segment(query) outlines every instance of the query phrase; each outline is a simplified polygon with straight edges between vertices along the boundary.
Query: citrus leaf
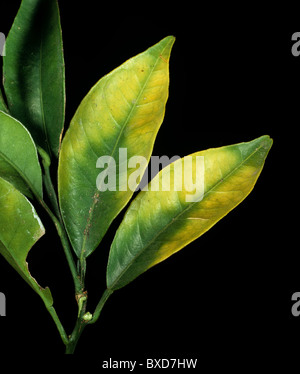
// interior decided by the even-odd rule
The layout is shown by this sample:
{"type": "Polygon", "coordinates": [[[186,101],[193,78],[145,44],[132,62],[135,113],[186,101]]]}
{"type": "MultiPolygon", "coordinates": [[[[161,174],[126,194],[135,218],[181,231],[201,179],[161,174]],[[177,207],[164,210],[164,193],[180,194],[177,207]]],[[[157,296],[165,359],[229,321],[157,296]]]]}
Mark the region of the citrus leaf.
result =
{"type": "Polygon", "coordinates": [[[7,112],[7,108],[2,94],[1,87],[0,88],[0,110],[4,112],[7,112]]]}
{"type": "Polygon", "coordinates": [[[28,253],[33,246],[45,232],[44,228],[34,208],[28,200],[11,184],[0,177],[0,253],[9,263],[22,277],[41,297],[47,306],[51,306],[53,302],[49,288],[43,289],[30,274],[26,260],[28,253]]]}
{"type": "MultiPolygon", "coordinates": [[[[127,181],[123,184],[123,178],[128,171],[128,178],[137,169],[125,166],[125,171],[119,179],[119,172],[116,177],[115,190],[105,189],[105,183],[104,178],[99,177],[101,170],[96,168],[98,157],[108,157],[116,163],[116,169],[124,168],[124,164],[119,159],[121,149],[126,151],[128,159],[135,155],[143,156],[148,162],[151,155],[155,138],[163,119],[168,95],[169,75],[169,59],[174,37],[169,36],[144,52],[131,59],[101,79],[90,91],[81,103],[74,116],[63,140],[60,154],[58,174],[59,197],[62,214],[70,240],[77,256],[87,257],[96,248],[103,237],[112,221],[128,202],[131,197],[138,182],[128,188],[127,181]]],[[[145,170],[146,164],[140,169],[145,170]]]]}
{"type": "Polygon", "coordinates": [[[9,115],[0,111],[0,176],[11,183],[23,193],[30,197],[31,197],[30,189],[40,198],[42,198],[42,174],[40,165],[38,159],[36,147],[30,134],[26,128],[18,121],[9,115]]]}
{"type": "Polygon", "coordinates": [[[6,54],[3,58],[4,87],[8,103],[9,112],[26,126],[31,133],[36,143],[50,153],[50,149],[56,155],[58,154],[60,138],[64,122],[65,98],[65,79],[61,29],[57,0],[23,0],[6,41],[6,54]]]}
{"type": "Polygon", "coordinates": [[[140,192],[128,209],[113,241],[110,252],[107,271],[107,287],[111,290],[119,289],[133,280],[148,269],[169,257],[203,234],[241,202],[252,190],[262,170],[265,159],[272,144],[272,140],[268,136],[264,136],[249,142],[198,152],[190,156],[191,164],[187,163],[188,156],[181,160],[175,161],[170,168],[163,169],[150,183],[151,190],[140,192]],[[168,180],[170,176],[170,186],[169,191],[164,191],[162,187],[158,190],[159,182],[163,186],[168,180]],[[194,173],[195,184],[189,176],[194,173]],[[190,166],[186,175],[186,164],[190,166]],[[183,179],[185,183],[180,183],[183,179]],[[199,176],[198,180],[196,171],[199,176]]]}

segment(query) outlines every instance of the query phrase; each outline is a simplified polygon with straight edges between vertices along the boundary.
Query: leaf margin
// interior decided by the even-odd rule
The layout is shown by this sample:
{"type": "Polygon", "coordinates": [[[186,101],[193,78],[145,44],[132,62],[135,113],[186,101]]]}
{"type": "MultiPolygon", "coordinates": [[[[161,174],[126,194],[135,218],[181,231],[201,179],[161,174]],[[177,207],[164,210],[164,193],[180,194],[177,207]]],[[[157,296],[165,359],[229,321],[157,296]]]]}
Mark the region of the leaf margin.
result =
{"type": "MultiPolygon", "coordinates": [[[[16,161],[11,154],[10,149],[6,150],[6,152],[0,149],[0,157],[2,156],[6,162],[10,164],[20,176],[25,183],[38,199],[43,199],[43,189],[42,172],[38,157],[37,147],[30,133],[26,127],[18,120],[9,114],[4,112],[0,110],[0,126],[6,126],[6,127],[15,125],[24,133],[23,143],[27,141],[31,148],[30,153],[34,162],[31,166],[32,169],[34,166],[34,172],[26,173],[22,170],[21,166],[25,167],[26,169],[26,165],[21,165],[18,161],[16,164],[16,161]],[[5,119],[11,122],[9,126],[5,123],[5,119]],[[3,119],[1,122],[1,117],[3,119]]],[[[25,151],[28,155],[29,149],[25,151]]],[[[0,138],[3,134],[3,131],[0,135],[0,138]]],[[[13,141],[13,136],[11,137],[12,141],[13,141]]],[[[0,144],[1,147],[1,141],[0,144]]]]}
{"type": "Polygon", "coordinates": [[[42,298],[47,308],[51,307],[53,303],[53,299],[49,287],[42,288],[31,274],[29,270],[27,259],[29,252],[36,243],[45,233],[45,229],[34,207],[28,199],[10,183],[4,179],[0,177],[0,188],[6,192],[4,196],[0,194],[0,215],[2,215],[5,208],[5,222],[12,222],[11,218],[15,217],[15,214],[18,214],[18,219],[23,223],[17,226],[18,231],[11,234],[6,231],[12,226],[10,225],[0,228],[0,253],[10,265],[12,267],[16,270],[26,283],[30,285],[33,290],[42,298]],[[15,199],[20,203],[17,207],[11,207],[8,200],[9,197],[15,199]],[[16,237],[19,233],[20,230],[24,230],[21,234],[22,238],[22,242],[17,241],[16,237]],[[26,217],[31,220],[30,225],[25,222],[26,217]],[[23,213],[19,212],[20,208],[24,209],[23,213]],[[2,203],[2,198],[5,198],[6,202],[2,203]],[[9,241],[7,236],[12,237],[9,241]],[[8,244],[3,242],[8,240],[8,244]],[[34,230],[33,233],[28,230],[34,230]]]}

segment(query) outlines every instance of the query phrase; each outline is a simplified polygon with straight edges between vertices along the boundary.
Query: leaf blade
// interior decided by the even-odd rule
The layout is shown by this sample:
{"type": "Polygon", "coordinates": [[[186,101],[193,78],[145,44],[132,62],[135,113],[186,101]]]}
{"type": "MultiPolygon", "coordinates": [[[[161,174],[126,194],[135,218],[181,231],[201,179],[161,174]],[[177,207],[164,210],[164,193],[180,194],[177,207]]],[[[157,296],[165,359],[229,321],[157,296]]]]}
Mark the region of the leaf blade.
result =
{"type": "Polygon", "coordinates": [[[7,113],[8,110],[7,109],[3,96],[2,91],[0,86],[0,110],[7,113]]]}
{"type": "Polygon", "coordinates": [[[38,159],[36,147],[31,136],[26,128],[18,121],[10,115],[0,111],[0,177],[5,179],[26,195],[30,197],[31,195],[29,189],[33,191],[41,199],[43,195],[42,186],[42,174],[40,165],[38,159]]]}
{"type": "Polygon", "coordinates": [[[26,260],[29,252],[32,247],[44,234],[45,230],[34,208],[28,200],[11,184],[0,177],[0,253],[9,263],[22,277],[41,297],[47,306],[51,306],[53,302],[49,288],[42,289],[30,274],[26,260]]]}
{"type": "MultiPolygon", "coordinates": [[[[119,149],[127,149],[129,158],[134,155],[140,155],[149,160],[156,135],[163,120],[168,93],[169,78],[168,65],[171,49],[174,42],[174,37],[167,37],[149,49],[127,61],[122,65],[104,77],[91,89],[78,108],[63,141],[60,155],[58,176],[59,184],[59,197],[63,218],[73,247],[78,257],[90,255],[100,242],[112,221],[128,202],[134,192],[130,188],[125,191],[99,191],[99,185],[103,186],[103,180],[96,186],[99,173],[96,166],[99,157],[108,156],[118,161],[116,167],[121,163],[118,158],[119,149]]],[[[116,185],[121,184],[117,176],[116,185]]]]}
{"type": "Polygon", "coordinates": [[[6,55],[3,60],[4,87],[8,103],[9,111],[13,116],[19,120],[28,128],[37,144],[51,154],[51,150],[57,157],[60,144],[60,136],[63,130],[65,106],[65,81],[64,64],[61,29],[58,6],[56,0],[23,0],[6,41],[6,55]]]}
{"type": "MultiPolygon", "coordinates": [[[[185,201],[186,191],[174,191],[169,192],[159,191],[145,191],[140,193],[129,207],[113,241],[110,252],[107,270],[107,287],[111,290],[119,289],[129,283],[145,271],[172,255],[203,234],[247,197],[253,188],[262,170],[265,159],[272,144],[272,140],[266,135],[250,142],[199,152],[193,155],[204,157],[204,190],[203,197],[200,201],[190,202],[185,201]]],[[[183,166],[180,159],[173,164],[173,173],[183,166]]],[[[164,169],[152,181],[162,180],[164,169]]]]}

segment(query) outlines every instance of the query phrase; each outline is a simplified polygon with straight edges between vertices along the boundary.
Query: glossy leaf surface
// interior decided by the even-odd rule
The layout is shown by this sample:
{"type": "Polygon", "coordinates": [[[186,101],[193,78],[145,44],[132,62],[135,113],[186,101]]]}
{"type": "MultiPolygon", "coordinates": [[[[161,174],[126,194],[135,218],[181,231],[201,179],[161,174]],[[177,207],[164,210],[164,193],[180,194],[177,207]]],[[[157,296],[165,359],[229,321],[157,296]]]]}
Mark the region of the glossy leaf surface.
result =
{"type": "Polygon", "coordinates": [[[32,247],[45,232],[44,228],[34,208],[31,204],[15,187],[5,180],[0,177],[0,253],[9,263],[35,291],[40,295],[47,306],[51,306],[53,302],[50,290],[48,288],[44,289],[39,286],[28,270],[28,266],[26,259],[29,252],[32,247]]]}
{"type": "Polygon", "coordinates": [[[193,154],[191,169],[195,174],[196,165],[201,177],[199,186],[203,185],[203,189],[199,188],[199,201],[189,201],[193,188],[191,179],[185,178],[182,191],[176,191],[178,184],[178,176],[184,175],[183,168],[186,159],[175,161],[170,169],[164,169],[153,179],[151,186],[160,182],[167,176],[171,177],[170,191],[142,191],[131,204],[117,232],[111,247],[107,272],[107,288],[113,290],[123,287],[148,269],[164,260],[203,234],[241,202],[252,190],[262,170],[265,159],[273,142],[267,135],[249,142],[204,151],[193,154]],[[196,160],[197,155],[204,162],[197,165],[196,160]]]}
{"type": "Polygon", "coordinates": [[[28,196],[31,196],[30,190],[34,191],[38,197],[42,198],[42,175],[40,165],[38,159],[36,147],[32,138],[27,129],[18,121],[6,113],[0,111],[0,176],[10,182],[19,190],[28,196]]]}
{"type": "MultiPolygon", "coordinates": [[[[127,164],[119,160],[120,149],[126,150],[128,159],[136,155],[142,156],[149,161],[156,135],[163,120],[168,93],[169,79],[169,59],[174,37],[169,36],[144,52],[131,59],[104,77],[94,86],[81,103],[62,142],[58,171],[60,204],[64,221],[73,247],[78,257],[82,254],[85,258],[95,249],[106,232],[111,222],[127,203],[133,194],[133,188],[128,188],[126,178],[128,172],[128,180],[136,168],[127,168],[127,164]],[[115,163],[116,171],[115,190],[105,189],[105,178],[98,178],[103,169],[96,168],[97,161],[100,156],[111,157],[115,163]],[[122,168],[124,172],[119,179],[119,172],[122,168]]],[[[142,171],[146,168],[144,164],[142,171]]],[[[112,166],[111,162],[107,163],[112,166]]]]}
{"type": "Polygon", "coordinates": [[[23,0],[6,41],[6,55],[3,59],[4,86],[10,113],[27,127],[37,144],[50,153],[50,149],[56,156],[58,153],[61,133],[63,128],[65,107],[64,64],[60,21],[57,0],[23,0]]]}

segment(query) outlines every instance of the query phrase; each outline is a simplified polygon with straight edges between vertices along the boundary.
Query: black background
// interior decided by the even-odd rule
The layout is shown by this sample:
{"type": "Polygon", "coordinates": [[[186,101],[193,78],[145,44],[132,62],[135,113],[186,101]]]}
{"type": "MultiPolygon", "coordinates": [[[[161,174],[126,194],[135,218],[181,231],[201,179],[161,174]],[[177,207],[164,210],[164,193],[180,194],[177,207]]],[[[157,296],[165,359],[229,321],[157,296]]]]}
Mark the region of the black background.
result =
{"type": "MultiPolygon", "coordinates": [[[[113,294],[107,303],[97,324],[86,328],[75,352],[100,369],[103,359],[132,359],[172,357],[198,357],[200,367],[208,362],[213,367],[220,365],[227,368],[270,365],[293,361],[299,349],[300,320],[291,315],[292,294],[300,290],[299,247],[297,238],[298,220],[298,156],[300,60],[291,54],[291,35],[300,29],[300,19],[295,8],[249,6],[199,6],[197,2],[182,4],[154,3],[98,4],[88,0],[84,2],[60,2],[65,55],[67,100],[66,127],[82,98],[101,77],[129,58],[143,51],[167,35],[176,35],[176,40],[170,61],[170,93],[165,118],[154,147],[153,155],[183,156],[199,150],[250,140],[268,133],[275,141],[255,189],[243,203],[202,237],[180,252],[141,276],[131,284],[113,294]]],[[[52,321],[39,298],[4,261],[0,258],[0,289],[7,297],[7,317],[0,317],[0,355],[24,353],[29,357],[64,354],[64,347],[52,321]]],[[[72,330],[76,317],[76,304],[73,294],[73,285],[63,253],[51,222],[43,212],[38,210],[48,232],[31,250],[28,259],[31,272],[41,285],[51,287],[57,312],[69,334],[72,330]]],[[[102,245],[88,260],[87,288],[89,292],[89,308],[92,312],[105,287],[105,270],[110,242],[123,214],[113,224],[102,245]]],[[[7,34],[20,3],[12,1],[2,7],[0,15],[0,31],[7,34]]]]}

